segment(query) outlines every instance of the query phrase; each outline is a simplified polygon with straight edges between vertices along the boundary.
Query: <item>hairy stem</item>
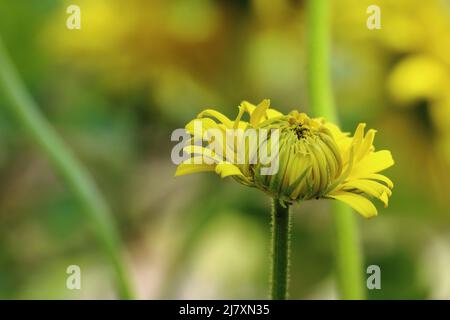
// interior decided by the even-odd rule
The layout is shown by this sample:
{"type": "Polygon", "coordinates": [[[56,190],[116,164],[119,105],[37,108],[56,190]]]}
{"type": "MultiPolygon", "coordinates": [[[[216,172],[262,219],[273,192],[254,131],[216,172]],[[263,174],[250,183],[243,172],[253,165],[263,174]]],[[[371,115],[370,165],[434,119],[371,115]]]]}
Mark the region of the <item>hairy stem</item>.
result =
{"type": "Polygon", "coordinates": [[[85,168],[74,156],[71,151],[44,117],[16,71],[6,51],[0,37],[0,90],[3,94],[5,104],[3,106],[7,108],[50,161],[55,169],[63,179],[70,190],[76,198],[86,214],[86,218],[95,232],[105,254],[109,259],[115,271],[117,286],[120,297],[124,299],[132,298],[131,288],[122,254],[122,244],[109,209],[106,203],[94,182],[85,168]]]}
{"type": "MultiPolygon", "coordinates": [[[[331,82],[330,63],[329,58],[330,0],[307,0],[307,61],[308,67],[307,74],[309,102],[313,115],[324,117],[329,121],[337,123],[338,119],[336,109],[334,105],[331,82]]],[[[333,203],[332,210],[336,247],[335,251],[340,298],[347,299],[364,299],[362,259],[359,243],[358,231],[354,214],[350,208],[336,201],[333,203]]]]}
{"type": "Polygon", "coordinates": [[[289,269],[290,265],[289,259],[290,257],[290,212],[289,207],[284,208],[280,204],[278,199],[273,199],[272,214],[272,255],[271,298],[274,300],[287,300],[288,292],[289,269]]]}

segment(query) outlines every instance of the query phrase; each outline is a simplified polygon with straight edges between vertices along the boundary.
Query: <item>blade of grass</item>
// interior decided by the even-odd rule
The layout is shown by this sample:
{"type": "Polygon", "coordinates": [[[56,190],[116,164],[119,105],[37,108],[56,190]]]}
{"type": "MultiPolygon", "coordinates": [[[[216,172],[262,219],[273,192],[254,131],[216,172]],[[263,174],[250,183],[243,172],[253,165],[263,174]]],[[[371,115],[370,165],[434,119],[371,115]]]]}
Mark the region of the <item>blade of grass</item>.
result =
{"type": "MultiPolygon", "coordinates": [[[[316,116],[324,117],[329,121],[339,123],[334,103],[331,82],[329,55],[329,48],[330,42],[329,35],[330,25],[329,27],[330,0],[307,0],[307,62],[308,66],[307,73],[309,102],[312,112],[316,116]]],[[[349,207],[335,201],[332,205],[332,211],[334,231],[336,237],[335,248],[339,293],[342,299],[364,299],[363,272],[362,256],[360,248],[358,231],[354,214],[349,207]]]]}
{"type": "Polygon", "coordinates": [[[75,157],[69,148],[63,141],[41,113],[37,105],[29,93],[14,67],[0,37],[0,89],[3,93],[6,102],[4,105],[26,131],[40,149],[47,157],[82,207],[88,221],[92,227],[105,254],[110,261],[115,271],[116,282],[120,298],[127,299],[132,298],[132,293],[128,275],[122,255],[123,250],[119,235],[107,204],[87,170],[75,157]]]}

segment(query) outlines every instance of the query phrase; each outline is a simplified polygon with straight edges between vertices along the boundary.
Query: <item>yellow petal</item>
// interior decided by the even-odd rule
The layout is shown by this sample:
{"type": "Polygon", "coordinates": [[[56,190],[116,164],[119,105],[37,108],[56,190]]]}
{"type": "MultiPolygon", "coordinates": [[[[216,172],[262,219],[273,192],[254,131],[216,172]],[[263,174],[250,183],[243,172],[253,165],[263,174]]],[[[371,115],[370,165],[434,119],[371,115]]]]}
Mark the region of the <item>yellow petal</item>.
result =
{"type": "Polygon", "coordinates": [[[221,113],[215,110],[211,109],[207,109],[203,111],[196,117],[200,118],[207,117],[211,117],[215,118],[225,125],[228,128],[233,128],[233,122],[227,117],[221,113]]]}
{"type": "MultiPolygon", "coordinates": [[[[194,155],[203,156],[203,159],[208,158],[212,160],[207,162],[209,162],[213,161],[217,162],[221,162],[223,160],[220,154],[215,154],[211,149],[196,145],[191,145],[193,146],[187,146],[183,148],[183,152],[188,153],[186,154],[194,155]]],[[[195,157],[192,158],[185,161],[187,162],[191,159],[191,163],[193,162],[192,159],[197,158],[195,157]]],[[[204,162],[206,161],[201,161],[204,162]]]]}
{"type": "Polygon", "coordinates": [[[282,113],[274,109],[270,108],[266,110],[266,114],[268,119],[279,117],[282,117],[283,115],[282,113]]]}
{"type": "Polygon", "coordinates": [[[355,179],[357,180],[352,180],[343,184],[342,189],[347,190],[356,189],[361,191],[370,196],[375,197],[379,199],[384,203],[385,207],[388,205],[388,196],[391,196],[392,194],[391,190],[386,186],[378,182],[370,180],[360,179],[355,179]]]}
{"type": "Polygon", "coordinates": [[[240,107],[251,116],[253,112],[256,108],[256,106],[251,103],[247,101],[242,101],[240,107]]]}
{"type": "Polygon", "coordinates": [[[348,132],[343,132],[335,125],[329,122],[325,122],[324,126],[330,131],[338,147],[341,152],[343,163],[347,162],[349,157],[352,141],[353,141],[348,132]]]}
{"type": "Polygon", "coordinates": [[[355,162],[352,172],[350,175],[352,177],[359,176],[363,177],[365,175],[379,172],[386,169],[390,167],[395,163],[392,157],[391,152],[387,150],[381,150],[383,151],[374,152],[369,154],[362,159],[358,162],[355,162]]]}
{"type": "Polygon", "coordinates": [[[242,122],[241,119],[242,118],[244,111],[245,113],[245,108],[241,106],[239,106],[239,112],[235,120],[233,125],[233,129],[235,129],[235,130],[239,128],[242,122]]]}
{"type": "Polygon", "coordinates": [[[324,125],[324,127],[328,129],[332,134],[336,141],[344,138],[351,140],[351,138],[349,138],[349,133],[347,132],[342,132],[338,126],[330,122],[325,122],[324,125]]]}
{"type": "Polygon", "coordinates": [[[392,181],[387,177],[383,175],[375,173],[371,174],[368,174],[364,176],[365,179],[369,179],[381,181],[385,183],[391,189],[393,189],[394,185],[392,181]]]}
{"type": "Polygon", "coordinates": [[[373,203],[364,197],[360,195],[349,192],[342,191],[338,191],[332,195],[327,196],[343,202],[347,204],[359,213],[366,218],[371,218],[377,215],[377,210],[373,203]]]}
{"type": "Polygon", "coordinates": [[[370,128],[367,133],[362,142],[359,151],[358,149],[357,160],[361,159],[374,149],[373,144],[374,139],[376,131],[377,130],[371,129],[370,128]]]}
{"type": "Polygon", "coordinates": [[[197,137],[200,133],[203,137],[204,132],[210,129],[221,129],[219,125],[213,120],[209,118],[204,118],[200,119],[195,119],[189,122],[185,127],[188,132],[192,135],[196,135],[197,137]],[[194,132],[196,128],[199,132],[194,132]],[[200,132],[198,128],[202,128],[200,132]]]}
{"type": "MultiPolygon", "coordinates": [[[[260,119],[258,123],[259,123],[264,120],[278,117],[282,117],[284,115],[283,114],[275,109],[274,109],[267,107],[267,108],[260,119]]],[[[239,107],[242,112],[246,112],[251,116],[257,108],[257,106],[256,106],[251,103],[247,101],[242,101],[239,107]]],[[[268,103],[266,104],[270,105],[270,100],[266,99],[265,98],[258,106],[258,107],[262,104],[268,103]]]]}
{"type": "Polygon", "coordinates": [[[176,170],[175,175],[176,176],[180,176],[182,175],[195,173],[202,172],[214,171],[215,167],[215,165],[211,165],[202,163],[198,164],[195,164],[191,163],[196,161],[194,160],[197,160],[197,162],[201,162],[202,161],[201,157],[197,157],[197,158],[201,158],[199,159],[194,159],[195,157],[193,159],[189,159],[179,165],[176,170]]]}
{"type": "Polygon", "coordinates": [[[357,128],[353,137],[353,142],[355,154],[356,156],[359,152],[359,150],[363,140],[364,136],[364,130],[366,126],[366,124],[365,123],[361,123],[359,124],[358,124],[357,128]]]}
{"type": "Polygon", "coordinates": [[[270,100],[266,99],[264,99],[256,108],[251,114],[250,120],[250,124],[253,126],[255,126],[265,119],[266,114],[266,110],[269,108],[270,104],[270,100]]]}
{"type": "Polygon", "coordinates": [[[385,204],[385,208],[387,207],[388,203],[388,196],[386,192],[382,192],[384,193],[380,196],[380,200],[385,204]]]}
{"type": "Polygon", "coordinates": [[[362,140],[364,136],[364,130],[366,126],[366,123],[359,123],[356,130],[355,129],[354,139],[358,141],[362,141],[362,140]]]}
{"type": "Polygon", "coordinates": [[[235,176],[235,175],[239,176],[243,176],[243,175],[239,168],[231,163],[223,162],[224,163],[217,164],[215,168],[216,173],[220,175],[223,178],[230,176],[235,176]]]}

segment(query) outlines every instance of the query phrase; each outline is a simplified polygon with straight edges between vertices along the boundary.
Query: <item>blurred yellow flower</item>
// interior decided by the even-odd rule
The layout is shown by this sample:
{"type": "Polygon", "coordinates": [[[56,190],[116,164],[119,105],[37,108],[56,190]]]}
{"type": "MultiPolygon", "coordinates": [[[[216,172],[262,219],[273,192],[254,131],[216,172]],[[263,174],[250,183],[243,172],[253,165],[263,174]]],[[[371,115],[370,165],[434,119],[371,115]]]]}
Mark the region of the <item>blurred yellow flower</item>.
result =
{"type": "Polygon", "coordinates": [[[401,60],[393,69],[388,79],[388,88],[392,97],[403,106],[411,107],[415,102],[423,100],[434,102],[444,99],[448,94],[448,90],[450,87],[450,75],[445,64],[434,58],[428,55],[418,54],[411,55],[401,60]]]}
{"type": "MultiPolygon", "coordinates": [[[[205,110],[186,125],[186,129],[191,136],[190,145],[183,150],[192,158],[186,160],[178,166],[175,176],[206,171],[214,171],[222,177],[232,176],[235,180],[245,185],[258,188],[278,200],[284,205],[297,201],[324,198],[336,199],[348,204],[366,218],[377,216],[377,210],[368,197],[378,198],[387,206],[393,184],[391,180],[378,172],[388,168],[394,164],[390,151],[384,150],[376,152],[373,143],[376,131],[372,129],[364,134],[365,124],[359,124],[353,137],[343,132],[335,125],[320,118],[310,118],[304,113],[293,111],[285,115],[270,107],[270,100],[264,100],[256,106],[244,100],[239,107],[239,114],[234,121],[217,111],[210,109],[205,110]],[[259,160],[252,162],[262,151],[267,152],[267,146],[276,143],[278,147],[276,153],[278,164],[277,170],[271,174],[262,174],[263,163],[259,160]],[[244,145],[247,156],[243,162],[234,162],[224,156],[231,145],[244,145]],[[259,140],[254,149],[245,134],[251,130],[272,130],[264,141],[259,140]],[[217,130],[225,136],[222,147],[211,149],[211,145],[218,141],[212,141],[207,130],[217,130]],[[244,133],[230,136],[228,131],[241,129],[244,133]],[[244,114],[249,114],[249,121],[241,120],[244,114]],[[201,131],[195,130],[196,126],[201,126],[201,131]]],[[[240,156],[236,153],[233,161],[240,156]]]]}

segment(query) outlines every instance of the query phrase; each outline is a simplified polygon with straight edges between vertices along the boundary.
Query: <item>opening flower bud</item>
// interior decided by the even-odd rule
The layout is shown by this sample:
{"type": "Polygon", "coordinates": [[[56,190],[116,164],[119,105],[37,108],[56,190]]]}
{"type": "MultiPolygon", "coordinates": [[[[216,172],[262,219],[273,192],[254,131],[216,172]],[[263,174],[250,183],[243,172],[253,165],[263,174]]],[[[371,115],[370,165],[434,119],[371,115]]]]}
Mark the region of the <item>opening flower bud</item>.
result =
{"type": "MultiPolygon", "coordinates": [[[[278,171],[272,175],[262,175],[260,162],[253,167],[254,182],[257,187],[265,191],[274,197],[284,201],[305,200],[322,197],[339,177],[342,172],[342,160],[337,145],[331,132],[324,124],[321,119],[311,119],[304,113],[294,111],[285,116],[268,121],[258,128],[263,129],[269,128],[279,130],[278,153],[279,160],[278,171]]],[[[268,145],[277,142],[269,141],[268,145]]]]}

